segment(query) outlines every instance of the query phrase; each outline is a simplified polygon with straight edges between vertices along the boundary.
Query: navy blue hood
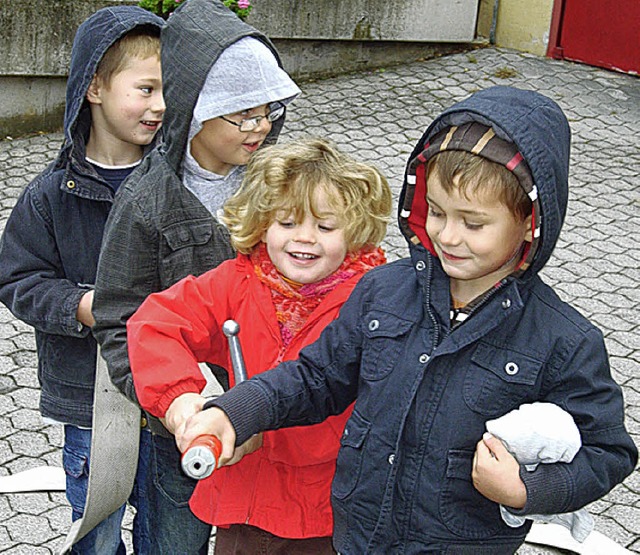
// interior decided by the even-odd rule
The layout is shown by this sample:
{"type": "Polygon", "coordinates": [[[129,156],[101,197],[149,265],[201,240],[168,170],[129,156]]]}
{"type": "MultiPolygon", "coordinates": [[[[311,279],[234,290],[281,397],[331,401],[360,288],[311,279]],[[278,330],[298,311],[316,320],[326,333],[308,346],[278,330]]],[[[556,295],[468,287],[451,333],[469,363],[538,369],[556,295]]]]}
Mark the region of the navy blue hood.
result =
{"type": "Polygon", "coordinates": [[[539,93],[503,86],[497,86],[476,93],[443,112],[427,129],[415,147],[409,159],[399,204],[399,225],[411,248],[425,248],[433,253],[430,242],[424,231],[426,220],[426,201],[424,195],[424,184],[416,184],[409,171],[415,158],[419,156],[433,137],[445,128],[476,122],[491,128],[499,138],[514,143],[529,167],[538,196],[541,228],[538,245],[531,265],[523,275],[523,279],[538,272],[549,259],[559,237],[566,213],[568,197],[568,176],[571,133],[566,116],[555,102],[539,93]]]}
{"type": "Polygon", "coordinates": [[[160,30],[164,24],[164,20],[148,11],[135,6],[115,6],[101,9],[85,20],[79,27],[75,36],[72,51],[66,91],[66,103],[64,121],[65,147],[71,147],[76,136],[76,129],[86,108],[88,118],[88,108],[84,101],[87,92],[100,62],[108,48],[124,35],[134,29],[141,26],[152,26],[160,30]]]}

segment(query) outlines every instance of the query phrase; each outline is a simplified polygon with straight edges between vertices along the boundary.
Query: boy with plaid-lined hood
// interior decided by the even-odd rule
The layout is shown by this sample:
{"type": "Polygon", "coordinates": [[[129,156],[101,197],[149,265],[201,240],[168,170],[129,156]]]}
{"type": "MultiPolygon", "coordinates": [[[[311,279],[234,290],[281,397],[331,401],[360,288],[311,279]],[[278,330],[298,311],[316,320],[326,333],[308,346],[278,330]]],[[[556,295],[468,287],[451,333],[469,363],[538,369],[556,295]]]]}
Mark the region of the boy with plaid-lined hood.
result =
{"type": "Polygon", "coordinates": [[[524,541],[531,522],[511,528],[501,518],[500,506],[519,516],[572,512],[606,494],[634,469],[638,452],[624,426],[623,401],[619,386],[612,380],[602,332],[561,299],[538,276],[558,240],[567,205],[570,132],[565,115],[553,101],[537,93],[508,87],[494,87],[477,93],[442,113],[427,130],[410,156],[399,206],[399,225],[409,244],[411,257],[372,270],[359,282],[337,318],[298,358],[239,385],[210,404],[217,407],[195,415],[177,441],[182,449],[201,433],[215,433],[223,442],[223,461],[230,460],[234,447],[258,431],[316,422],[356,402],[343,434],[332,489],[335,548],[342,554],[383,553],[444,553],[492,555],[514,553],[524,541]],[[526,404],[540,401],[556,404],[574,418],[583,442],[572,462],[539,465],[533,473],[525,470],[498,439],[485,433],[485,423],[526,404]]]}

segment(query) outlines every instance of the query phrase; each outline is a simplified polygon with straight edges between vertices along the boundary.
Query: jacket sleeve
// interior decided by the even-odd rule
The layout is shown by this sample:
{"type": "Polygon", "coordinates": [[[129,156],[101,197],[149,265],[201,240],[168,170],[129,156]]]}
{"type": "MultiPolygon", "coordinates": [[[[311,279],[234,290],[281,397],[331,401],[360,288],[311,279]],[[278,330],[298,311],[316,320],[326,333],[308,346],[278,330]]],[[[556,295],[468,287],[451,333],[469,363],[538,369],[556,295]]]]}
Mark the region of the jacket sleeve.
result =
{"type": "Polygon", "coordinates": [[[47,208],[48,204],[42,194],[38,177],[23,193],[9,216],[0,244],[0,299],[16,317],[42,332],[77,337],[87,337],[91,330],[76,319],[77,309],[81,298],[90,288],[79,285],[66,278],[56,242],[56,237],[52,218],[47,208]]]}
{"type": "Polygon", "coordinates": [[[362,340],[360,311],[363,304],[361,296],[367,289],[365,275],[342,308],[339,316],[324,329],[317,341],[301,350],[298,360],[284,362],[273,369],[255,376],[249,380],[238,384],[208,405],[220,407],[228,416],[236,432],[236,444],[239,445],[258,432],[296,426],[315,424],[323,421],[329,416],[342,413],[355,399],[357,394],[362,340]]]}
{"type": "Polygon", "coordinates": [[[223,364],[221,355],[226,352],[219,322],[214,313],[216,302],[209,278],[211,272],[197,278],[189,276],[163,292],[151,294],[127,323],[129,358],[137,396],[141,406],[156,417],[163,417],[172,401],[181,394],[189,392],[200,393],[206,384],[197,362],[208,362],[223,364]]]}
{"type": "Polygon", "coordinates": [[[520,471],[527,489],[527,502],[525,508],[513,514],[550,514],[572,512],[602,497],[629,475],[637,463],[637,448],[624,427],[624,405],[621,390],[611,377],[606,350],[601,332],[593,327],[574,345],[566,346],[563,358],[564,364],[559,368],[552,387],[545,400],[559,405],[572,415],[580,431],[582,446],[571,463],[542,464],[533,472],[520,471]]]}
{"type": "Polygon", "coordinates": [[[122,195],[117,198],[107,221],[98,266],[94,301],[92,310],[96,322],[92,330],[94,335],[101,347],[101,354],[106,360],[111,380],[125,396],[137,403],[129,362],[126,339],[126,322],[150,293],[160,290],[158,267],[159,234],[135,200],[126,196],[129,189],[122,189],[122,195]]]}

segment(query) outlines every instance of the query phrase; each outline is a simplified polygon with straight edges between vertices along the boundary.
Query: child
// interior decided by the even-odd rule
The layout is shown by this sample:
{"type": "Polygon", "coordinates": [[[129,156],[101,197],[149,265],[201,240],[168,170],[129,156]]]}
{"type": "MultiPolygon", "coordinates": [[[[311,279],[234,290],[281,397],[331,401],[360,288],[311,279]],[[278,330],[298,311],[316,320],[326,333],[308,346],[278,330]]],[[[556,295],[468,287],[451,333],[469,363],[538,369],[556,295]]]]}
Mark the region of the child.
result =
{"type": "Polygon", "coordinates": [[[611,377],[602,333],[563,301],[538,277],[559,236],[567,204],[570,133],[567,120],[557,104],[537,93],[498,86],[477,93],[443,113],[426,131],[411,155],[400,200],[399,225],[409,243],[411,257],[374,270],[364,276],[334,322],[325,329],[318,341],[301,352],[301,357],[235,387],[212,403],[219,407],[193,416],[175,438],[183,451],[198,434],[213,433],[223,441],[223,462],[231,457],[234,446],[258,431],[318,422],[355,402],[353,413],[344,429],[332,490],[335,548],[343,554],[386,553],[511,554],[522,544],[531,523],[512,529],[501,520],[500,504],[519,515],[572,512],[602,496],[632,472],[638,453],[624,426],[622,393],[611,377]],[[483,436],[486,422],[536,400],[556,404],[575,418],[583,445],[571,463],[540,464],[534,472],[525,472],[497,438],[483,436]]]}
{"type": "MultiPolygon", "coordinates": [[[[145,151],[152,146],[164,113],[160,64],[160,30],[164,20],[140,8],[124,6],[100,9],[80,25],[73,43],[67,88],[64,124],[65,140],[56,160],[26,187],[9,217],[0,246],[0,299],[14,315],[35,328],[38,357],[38,376],[41,387],[40,410],[45,420],[64,424],[63,465],[67,474],[66,491],[74,521],[82,517],[87,492],[97,344],[91,334],[93,287],[104,226],[118,186],[140,162],[145,151]]],[[[124,553],[120,530],[124,507],[104,521],[74,547],[77,553],[124,553]]],[[[143,501],[134,496],[131,500],[138,510],[132,535],[138,553],[146,552],[146,527],[143,501]]],[[[143,445],[140,454],[143,459],[147,450],[143,445]]]]}
{"type": "MultiPolygon", "coordinates": [[[[149,293],[165,289],[189,274],[199,275],[234,255],[227,232],[215,216],[223,203],[238,187],[248,158],[264,143],[275,142],[284,121],[285,104],[301,91],[281,68],[276,51],[266,37],[242,21],[218,0],[187,0],[171,15],[162,33],[162,53],[164,92],[168,107],[163,126],[164,143],[150,154],[145,162],[120,190],[118,199],[107,224],[99,263],[93,312],[96,322],[93,331],[100,345],[113,382],[127,397],[136,402],[126,347],[126,322],[149,293]]],[[[157,419],[149,417],[149,429],[153,432],[149,493],[152,545],[153,553],[207,553],[211,528],[193,516],[187,504],[196,482],[182,473],[174,439],[157,419]]]]}
{"type": "MultiPolygon", "coordinates": [[[[138,398],[144,408],[157,417],[164,417],[170,430],[179,430],[187,418],[201,409],[205,399],[199,395],[205,383],[197,363],[204,361],[230,369],[228,344],[220,328],[228,318],[238,321],[249,376],[297,356],[300,349],[316,339],[323,328],[336,317],[344,301],[366,270],[386,262],[381,249],[375,247],[384,237],[392,200],[386,180],[372,167],[352,160],[319,138],[294,145],[269,147],[251,158],[241,190],[225,204],[225,218],[233,244],[240,253],[235,260],[227,262],[197,278],[189,276],[166,291],[150,295],[128,323],[129,353],[138,398]]],[[[332,554],[330,490],[341,433],[350,411],[311,428],[294,428],[264,434],[262,448],[244,459],[237,467],[221,469],[199,484],[190,502],[196,516],[217,526],[216,553],[301,553],[332,554]]]]}

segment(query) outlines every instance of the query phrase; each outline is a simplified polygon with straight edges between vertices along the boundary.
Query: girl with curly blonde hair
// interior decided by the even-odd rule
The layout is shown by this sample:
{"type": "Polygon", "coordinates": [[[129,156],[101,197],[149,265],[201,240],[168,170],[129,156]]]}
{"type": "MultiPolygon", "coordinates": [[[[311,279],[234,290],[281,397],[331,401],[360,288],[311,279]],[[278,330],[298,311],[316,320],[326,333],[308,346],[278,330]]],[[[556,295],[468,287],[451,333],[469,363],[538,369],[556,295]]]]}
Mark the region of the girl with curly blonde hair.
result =
{"type": "MultiPolygon", "coordinates": [[[[256,153],[250,161],[240,190],[224,204],[224,219],[239,255],[200,277],[189,276],[166,291],[150,295],[128,323],[129,355],[138,399],[144,408],[164,421],[172,433],[183,427],[190,416],[201,410],[206,400],[201,394],[206,383],[197,363],[205,362],[226,368],[233,386],[228,344],[220,328],[227,319],[235,319],[240,325],[248,376],[266,371],[284,360],[295,359],[302,348],[314,341],[334,318],[364,272],[387,261],[379,245],[384,237],[393,199],[385,177],[374,167],[354,160],[323,139],[311,139],[294,144],[270,146],[256,153]]],[[[292,428],[267,432],[250,440],[241,450],[243,458],[236,466],[221,468],[199,483],[189,504],[200,519],[217,526],[215,554],[254,552],[333,554],[332,537],[333,518],[330,503],[330,487],[344,424],[352,411],[348,410],[310,428],[292,428]]]]}

